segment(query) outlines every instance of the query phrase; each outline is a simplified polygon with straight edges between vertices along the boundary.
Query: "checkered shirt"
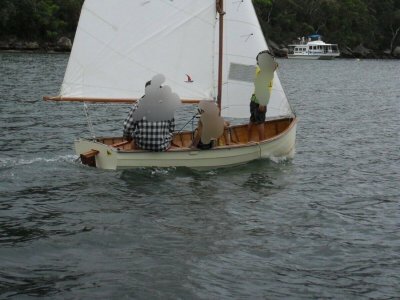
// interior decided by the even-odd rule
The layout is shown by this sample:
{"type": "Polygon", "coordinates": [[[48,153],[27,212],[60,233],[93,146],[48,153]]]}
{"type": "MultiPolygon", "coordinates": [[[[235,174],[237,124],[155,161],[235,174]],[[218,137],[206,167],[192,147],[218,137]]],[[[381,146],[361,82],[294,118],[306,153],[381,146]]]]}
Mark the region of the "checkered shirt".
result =
{"type": "Polygon", "coordinates": [[[146,120],[134,121],[133,116],[134,111],[137,109],[137,105],[133,105],[133,106],[128,116],[124,122],[123,136],[125,139],[132,138],[134,139],[135,143],[139,148],[152,151],[163,151],[167,150],[170,146],[172,140],[173,134],[175,127],[175,119],[170,120],[151,122],[146,120]]]}

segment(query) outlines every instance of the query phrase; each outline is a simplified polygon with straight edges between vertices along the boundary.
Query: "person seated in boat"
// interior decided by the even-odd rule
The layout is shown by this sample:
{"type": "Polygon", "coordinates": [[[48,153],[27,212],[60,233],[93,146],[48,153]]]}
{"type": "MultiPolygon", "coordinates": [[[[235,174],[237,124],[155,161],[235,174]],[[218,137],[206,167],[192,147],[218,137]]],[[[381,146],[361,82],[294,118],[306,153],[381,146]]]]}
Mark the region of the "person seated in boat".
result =
{"type": "MultiPolygon", "coordinates": [[[[214,146],[214,142],[224,133],[224,127],[229,126],[229,122],[225,122],[223,118],[219,116],[219,110],[217,106],[214,102],[210,101],[202,101],[199,105],[198,112],[200,116],[199,122],[194,134],[193,142],[192,143],[191,148],[196,148],[204,150],[210,149],[214,146]]],[[[226,143],[231,143],[227,138],[226,143]]]]}
{"type": "Polygon", "coordinates": [[[156,152],[168,150],[170,148],[175,128],[175,122],[174,113],[176,109],[181,103],[179,96],[171,91],[170,87],[161,85],[165,80],[164,76],[160,74],[153,77],[151,81],[147,82],[145,86],[145,95],[136,102],[132,107],[127,117],[124,122],[123,134],[123,138],[129,141],[133,140],[137,148],[156,152]]]}
{"type": "Polygon", "coordinates": [[[250,120],[248,128],[248,140],[251,141],[251,134],[253,126],[257,126],[257,129],[259,141],[265,140],[265,130],[264,125],[266,118],[267,107],[270,97],[272,89],[273,83],[274,73],[278,66],[274,58],[271,53],[267,50],[259,52],[256,58],[257,65],[254,84],[255,88],[254,92],[251,97],[250,106],[250,120]]]}

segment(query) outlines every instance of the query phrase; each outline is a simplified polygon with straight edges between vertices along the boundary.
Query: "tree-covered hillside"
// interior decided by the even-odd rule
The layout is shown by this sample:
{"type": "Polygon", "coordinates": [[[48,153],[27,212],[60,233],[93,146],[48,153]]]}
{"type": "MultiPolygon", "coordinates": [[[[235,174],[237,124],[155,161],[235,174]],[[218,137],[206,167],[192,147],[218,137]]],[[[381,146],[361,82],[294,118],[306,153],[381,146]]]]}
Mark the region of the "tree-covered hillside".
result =
{"type": "Polygon", "coordinates": [[[48,41],[51,42],[63,36],[73,37],[79,17],[81,8],[84,0],[0,0],[0,39],[15,38],[26,40],[48,41]]]}
{"type": "MultiPolygon", "coordinates": [[[[342,47],[346,46],[352,48],[360,44],[375,50],[391,50],[400,45],[400,0],[253,0],[262,27],[267,37],[279,44],[284,43],[289,43],[298,37],[313,33],[323,34],[325,41],[337,43],[342,47]]],[[[83,0],[0,0],[0,40],[15,39],[27,41],[54,42],[62,36],[73,38],[83,0]]]]}
{"type": "Polygon", "coordinates": [[[322,34],[326,40],[353,48],[360,44],[372,49],[379,50],[392,49],[400,43],[400,0],[253,0],[263,29],[268,38],[277,42],[289,42],[298,37],[314,33],[322,34]]]}

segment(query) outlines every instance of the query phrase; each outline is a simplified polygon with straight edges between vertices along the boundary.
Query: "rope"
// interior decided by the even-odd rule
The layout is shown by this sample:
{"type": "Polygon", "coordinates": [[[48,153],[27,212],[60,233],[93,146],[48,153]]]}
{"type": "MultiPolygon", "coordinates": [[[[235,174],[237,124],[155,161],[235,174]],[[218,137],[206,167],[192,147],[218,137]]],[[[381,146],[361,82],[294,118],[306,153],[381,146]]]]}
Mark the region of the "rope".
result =
{"type": "Polygon", "coordinates": [[[191,122],[192,122],[192,130],[194,127],[194,119],[198,116],[197,112],[194,116],[193,114],[193,117],[186,123],[185,124],[181,129],[177,132],[178,134],[182,132],[185,127],[191,122]]]}
{"type": "Polygon", "coordinates": [[[93,139],[97,139],[96,138],[92,121],[91,120],[89,113],[89,109],[86,102],[84,102],[84,110],[88,126],[88,128],[93,139]]]}

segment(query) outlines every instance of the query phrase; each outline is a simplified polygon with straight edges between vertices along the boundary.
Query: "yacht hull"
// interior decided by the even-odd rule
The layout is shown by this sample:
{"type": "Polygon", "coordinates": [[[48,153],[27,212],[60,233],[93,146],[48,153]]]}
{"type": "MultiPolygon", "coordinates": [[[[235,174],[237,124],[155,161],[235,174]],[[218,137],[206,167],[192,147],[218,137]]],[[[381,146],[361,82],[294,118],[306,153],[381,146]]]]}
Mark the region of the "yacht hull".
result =
{"type": "MultiPolygon", "coordinates": [[[[102,169],[116,170],[146,167],[186,167],[198,169],[218,168],[238,165],[262,158],[282,157],[289,158],[293,157],[295,149],[297,118],[287,119],[287,126],[277,134],[269,137],[263,141],[249,141],[241,142],[240,131],[238,128],[239,138],[233,138],[234,143],[218,145],[213,148],[208,150],[192,149],[183,143],[177,147],[172,147],[168,151],[160,152],[152,152],[136,149],[137,150],[119,148],[118,146],[105,144],[109,139],[117,140],[121,138],[108,138],[92,140],[81,138],[75,141],[75,149],[77,154],[80,155],[83,162],[86,161],[81,157],[87,153],[92,153],[94,160],[93,166],[102,169]]],[[[278,128],[282,124],[275,122],[266,122],[266,128],[274,126],[278,128]]],[[[243,133],[246,128],[242,129],[243,133]]]]}

